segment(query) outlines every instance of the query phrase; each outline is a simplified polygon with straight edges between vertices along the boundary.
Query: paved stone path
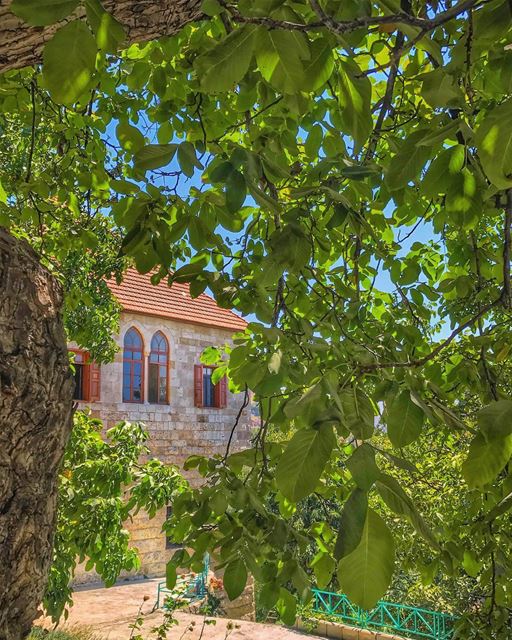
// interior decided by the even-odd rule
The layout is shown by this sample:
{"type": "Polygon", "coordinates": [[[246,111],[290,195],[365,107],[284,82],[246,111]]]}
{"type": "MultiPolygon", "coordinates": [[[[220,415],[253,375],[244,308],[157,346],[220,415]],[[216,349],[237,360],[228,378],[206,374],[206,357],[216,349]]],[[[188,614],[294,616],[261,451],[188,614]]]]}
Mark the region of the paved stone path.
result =
{"type": "MultiPolygon", "coordinates": [[[[154,638],[149,631],[162,622],[162,612],[157,610],[151,613],[156,601],[158,583],[161,579],[126,582],[107,589],[96,586],[78,588],[73,597],[74,603],[67,621],[61,628],[77,626],[91,628],[106,640],[129,640],[131,632],[129,626],[135,619],[141,605],[145,618],[142,634],[146,638],[154,638]],[[144,601],[145,596],[149,597],[144,601]]],[[[235,640],[299,640],[313,637],[276,625],[262,624],[217,618],[215,625],[206,625],[203,630],[204,616],[180,612],[176,616],[179,620],[179,626],[173,627],[167,636],[168,640],[235,640]],[[236,626],[230,630],[229,625],[236,626]]]]}

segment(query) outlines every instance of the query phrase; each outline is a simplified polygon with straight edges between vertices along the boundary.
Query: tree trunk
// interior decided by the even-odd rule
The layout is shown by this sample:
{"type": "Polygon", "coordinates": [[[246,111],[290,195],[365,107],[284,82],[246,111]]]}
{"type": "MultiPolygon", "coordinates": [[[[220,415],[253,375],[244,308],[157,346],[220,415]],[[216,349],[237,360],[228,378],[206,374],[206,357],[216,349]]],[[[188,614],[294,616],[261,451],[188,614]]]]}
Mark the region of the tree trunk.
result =
{"type": "Polygon", "coordinates": [[[19,640],[30,630],[43,594],[52,558],[53,535],[55,531],[58,471],[72,424],[73,380],[70,370],[64,331],[60,313],[62,300],[61,289],[53,276],[40,265],[36,255],[26,242],[15,239],[0,228],[0,640],[19,640]]]}
{"type": "MultiPolygon", "coordinates": [[[[104,0],[103,5],[110,12],[123,24],[127,32],[127,43],[148,41],[166,35],[174,34],[187,23],[199,19],[202,15],[201,8],[202,0],[104,0]]],[[[40,27],[31,27],[10,12],[10,0],[0,0],[0,72],[32,65],[40,63],[43,44],[51,38],[58,26],[40,27]]],[[[83,10],[75,13],[72,18],[84,15],[83,10]]]]}

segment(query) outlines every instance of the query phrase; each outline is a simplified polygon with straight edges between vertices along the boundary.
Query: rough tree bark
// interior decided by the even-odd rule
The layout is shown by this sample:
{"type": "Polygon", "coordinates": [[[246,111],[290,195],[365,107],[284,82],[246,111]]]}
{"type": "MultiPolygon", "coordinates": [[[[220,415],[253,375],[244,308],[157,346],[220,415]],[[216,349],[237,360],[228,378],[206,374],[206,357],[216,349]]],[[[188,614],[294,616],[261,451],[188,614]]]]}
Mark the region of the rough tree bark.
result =
{"type": "Polygon", "coordinates": [[[60,315],[62,296],[59,284],[38,262],[36,255],[26,242],[15,239],[0,228],[0,640],[20,640],[30,629],[43,594],[52,557],[53,534],[55,530],[58,470],[72,424],[73,386],[63,326],[60,315]]]}
{"type": "MultiPolygon", "coordinates": [[[[104,0],[103,5],[110,12],[124,25],[127,31],[127,43],[141,42],[176,33],[182,27],[189,22],[199,19],[202,15],[200,8],[203,0],[104,0]]],[[[56,26],[42,28],[29,26],[9,11],[11,0],[0,0],[0,72],[32,65],[39,63],[43,46],[56,30],[56,26]]],[[[84,16],[78,10],[73,17],[84,16]]]]}

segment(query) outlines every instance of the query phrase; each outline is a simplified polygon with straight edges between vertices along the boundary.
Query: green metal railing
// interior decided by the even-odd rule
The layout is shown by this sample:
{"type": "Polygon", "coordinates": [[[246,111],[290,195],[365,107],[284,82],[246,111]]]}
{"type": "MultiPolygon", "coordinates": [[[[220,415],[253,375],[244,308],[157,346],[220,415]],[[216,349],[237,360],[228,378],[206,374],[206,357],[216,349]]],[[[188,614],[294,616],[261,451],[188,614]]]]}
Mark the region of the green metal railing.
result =
{"type": "Polygon", "coordinates": [[[171,589],[166,588],[166,582],[158,583],[156,608],[165,608],[165,603],[167,599],[193,602],[201,599],[207,594],[207,585],[209,569],[209,557],[206,553],[204,561],[203,571],[198,574],[185,576],[177,579],[175,587],[171,589]]]}
{"type": "Polygon", "coordinates": [[[314,603],[313,608],[316,613],[335,617],[346,623],[366,629],[385,630],[393,631],[410,638],[426,638],[430,640],[448,640],[452,637],[455,618],[449,614],[398,604],[380,601],[373,610],[365,610],[351,603],[345,595],[313,589],[314,603]]]}

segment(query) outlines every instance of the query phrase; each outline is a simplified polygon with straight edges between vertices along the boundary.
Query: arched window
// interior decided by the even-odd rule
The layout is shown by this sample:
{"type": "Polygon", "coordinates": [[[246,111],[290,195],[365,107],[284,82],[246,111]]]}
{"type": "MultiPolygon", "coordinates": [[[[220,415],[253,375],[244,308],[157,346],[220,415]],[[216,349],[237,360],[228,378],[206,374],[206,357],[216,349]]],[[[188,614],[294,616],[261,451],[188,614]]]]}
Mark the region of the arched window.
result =
{"type": "Polygon", "coordinates": [[[159,331],[153,335],[151,342],[151,348],[148,365],[148,398],[150,403],[165,404],[168,402],[168,385],[169,363],[169,346],[166,337],[159,331]]]}
{"type": "Polygon", "coordinates": [[[126,332],[124,340],[123,365],[123,402],[130,402],[139,403],[143,402],[143,387],[144,371],[143,348],[143,340],[141,334],[133,327],[126,332]]]}

